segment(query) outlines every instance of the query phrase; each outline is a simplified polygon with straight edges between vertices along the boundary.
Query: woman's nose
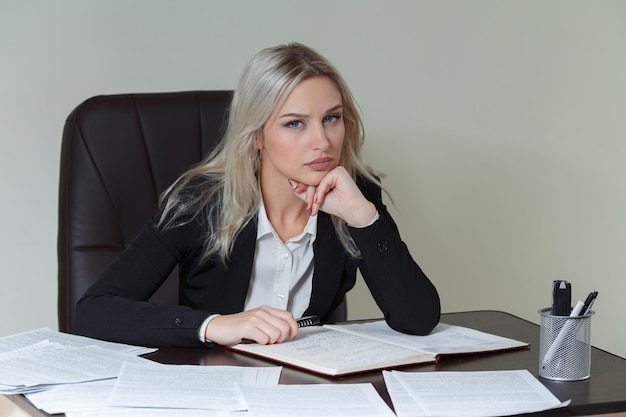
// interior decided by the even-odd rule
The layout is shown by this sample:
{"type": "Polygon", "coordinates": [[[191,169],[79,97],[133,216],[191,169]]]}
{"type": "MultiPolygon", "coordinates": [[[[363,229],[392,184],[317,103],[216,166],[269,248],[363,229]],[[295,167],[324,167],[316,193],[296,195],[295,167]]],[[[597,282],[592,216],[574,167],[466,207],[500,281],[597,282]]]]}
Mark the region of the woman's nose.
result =
{"type": "Polygon", "coordinates": [[[329,144],[329,139],[324,125],[316,125],[314,129],[311,129],[310,134],[311,132],[311,138],[310,138],[313,149],[319,149],[324,150],[328,148],[329,144]]]}

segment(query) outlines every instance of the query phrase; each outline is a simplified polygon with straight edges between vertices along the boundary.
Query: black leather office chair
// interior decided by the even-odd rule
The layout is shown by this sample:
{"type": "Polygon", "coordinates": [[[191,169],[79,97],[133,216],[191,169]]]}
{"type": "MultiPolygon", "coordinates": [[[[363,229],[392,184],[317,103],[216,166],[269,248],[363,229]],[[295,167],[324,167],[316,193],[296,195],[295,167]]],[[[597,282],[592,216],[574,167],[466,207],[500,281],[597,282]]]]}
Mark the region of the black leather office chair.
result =
{"type": "MultiPolygon", "coordinates": [[[[202,159],[221,137],[227,110],[232,91],[193,91],[191,92],[127,94],[92,97],[81,104],[69,115],[64,127],[61,160],[59,199],[58,260],[58,308],[59,330],[66,332],[73,332],[74,312],[77,301],[108,264],[130,243],[157,207],[159,195],[185,170],[202,159]]],[[[172,275],[150,300],[162,304],[178,303],[178,274],[175,270],[172,275]]],[[[334,321],[346,320],[345,302],[332,317],[334,321]]]]}

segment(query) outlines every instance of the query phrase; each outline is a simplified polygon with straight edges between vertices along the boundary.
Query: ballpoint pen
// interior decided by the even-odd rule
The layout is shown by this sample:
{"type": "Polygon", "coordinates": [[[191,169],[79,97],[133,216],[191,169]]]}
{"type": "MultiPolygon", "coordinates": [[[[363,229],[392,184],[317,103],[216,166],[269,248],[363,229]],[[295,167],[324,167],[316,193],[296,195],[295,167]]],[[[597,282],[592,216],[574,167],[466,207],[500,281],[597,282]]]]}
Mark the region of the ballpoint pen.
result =
{"type": "MultiPolygon", "coordinates": [[[[312,316],[306,316],[296,319],[296,322],[298,326],[298,328],[307,327],[317,325],[321,322],[319,317],[315,315],[310,315],[312,316]]],[[[251,339],[245,338],[240,342],[246,344],[251,343],[255,343],[255,341],[251,339]]]]}
{"type": "Polygon", "coordinates": [[[598,291],[594,291],[589,294],[584,303],[582,311],[580,315],[586,315],[590,314],[592,305],[593,305],[598,294],[598,291]]]}

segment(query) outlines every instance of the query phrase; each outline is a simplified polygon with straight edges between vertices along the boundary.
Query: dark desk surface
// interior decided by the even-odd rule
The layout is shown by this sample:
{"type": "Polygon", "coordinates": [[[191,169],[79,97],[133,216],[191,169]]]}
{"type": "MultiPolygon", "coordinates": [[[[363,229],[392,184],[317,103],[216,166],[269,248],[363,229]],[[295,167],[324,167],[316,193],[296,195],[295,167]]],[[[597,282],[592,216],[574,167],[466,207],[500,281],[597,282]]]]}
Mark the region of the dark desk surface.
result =
{"type": "MultiPolygon", "coordinates": [[[[403,371],[419,372],[445,370],[452,371],[506,370],[527,369],[536,377],[538,369],[539,327],[535,324],[504,312],[492,311],[475,311],[443,314],[441,322],[463,326],[530,343],[530,348],[503,352],[453,356],[442,358],[439,363],[404,367],[403,371]]],[[[538,379],[561,401],[572,399],[571,404],[566,408],[532,415],[549,417],[584,415],[621,412],[626,411],[626,359],[611,354],[596,348],[592,348],[592,359],[591,378],[585,381],[563,382],[538,379]]],[[[273,362],[220,348],[206,349],[164,348],[145,357],[162,363],[212,365],[263,366],[277,365],[273,362]]],[[[390,397],[387,391],[380,371],[342,377],[327,377],[313,374],[284,365],[279,383],[285,384],[336,383],[372,383],[384,400],[391,405],[390,397]]],[[[24,398],[19,396],[12,399],[22,407],[33,407],[24,398]]],[[[38,411],[43,416],[47,415],[38,411]]]]}

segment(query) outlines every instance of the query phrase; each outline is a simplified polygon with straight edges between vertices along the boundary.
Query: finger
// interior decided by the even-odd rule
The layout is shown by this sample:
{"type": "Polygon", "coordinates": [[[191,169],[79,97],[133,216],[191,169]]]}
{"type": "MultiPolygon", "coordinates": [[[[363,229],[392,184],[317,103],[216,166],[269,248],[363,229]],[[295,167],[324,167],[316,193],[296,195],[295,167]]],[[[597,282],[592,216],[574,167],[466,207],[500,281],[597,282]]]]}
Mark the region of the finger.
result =
{"type": "Polygon", "coordinates": [[[299,327],[292,313],[288,311],[267,307],[270,313],[278,319],[279,319],[282,327],[283,324],[287,324],[287,328],[281,327],[283,331],[281,337],[281,341],[287,340],[288,337],[291,341],[297,335],[299,327]]]}
{"type": "Polygon", "coordinates": [[[316,191],[316,187],[312,186],[308,186],[307,191],[306,189],[305,205],[307,209],[312,209],[313,203],[315,196],[316,191]]]}
{"type": "Polygon", "coordinates": [[[297,323],[291,313],[287,311],[273,308],[268,306],[262,306],[254,313],[254,317],[251,322],[255,336],[253,338],[258,339],[257,342],[263,344],[268,344],[279,343],[294,337],[297,332],[297,323]]]}
{"type": "Polygon", "coordinates": [[[303,193],[307,190],[308,186],[304,184],[292,179],[288,179],[288,181],[291,187],[296,195],[299,195],[303,193]]]}
{"type": "Polygon", "coordinates": [[[335,184],[332,178],[327,175],[320,183],[316,189],[315,195],[313,199],[313,203],[311,208],[312,212],[311,215],[315,215],[320,209],[326,199],[326,197],[330,192],[334,190],[335,184]]]}

